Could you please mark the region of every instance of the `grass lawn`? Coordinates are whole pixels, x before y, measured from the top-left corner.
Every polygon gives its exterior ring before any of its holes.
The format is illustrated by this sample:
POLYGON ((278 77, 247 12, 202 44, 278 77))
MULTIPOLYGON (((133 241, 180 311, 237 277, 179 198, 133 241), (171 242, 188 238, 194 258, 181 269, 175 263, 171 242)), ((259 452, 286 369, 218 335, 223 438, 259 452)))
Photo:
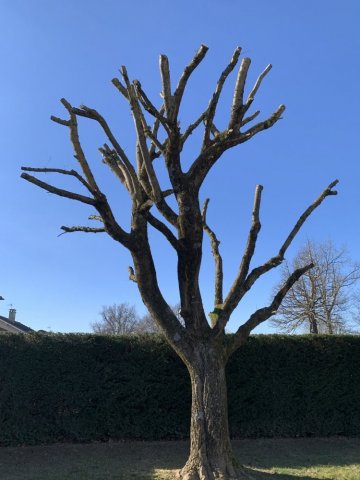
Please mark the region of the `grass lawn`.
MULTIPOLYGON (((107 443, 77 444, 61 444, 31 447, 0 447, 0 480, 65 480, 69 479, 84 480, 167 480, 174 479, 175 471, 183 465, 187 457, 189 446, 187 442, 111 442, 107 443)), ((360 480, 360 438, 314 438, 310 439, 269 439, 239 440, 232 442, 237 459, 248 468, 256 480, 309 480, 313 479, 336 480, 360 480)))

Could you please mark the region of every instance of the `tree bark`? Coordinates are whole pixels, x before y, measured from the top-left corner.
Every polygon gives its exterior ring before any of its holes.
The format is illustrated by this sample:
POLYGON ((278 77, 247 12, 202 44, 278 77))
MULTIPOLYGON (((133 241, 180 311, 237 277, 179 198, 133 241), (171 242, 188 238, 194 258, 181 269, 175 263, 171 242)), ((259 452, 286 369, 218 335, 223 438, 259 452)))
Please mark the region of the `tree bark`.
POLYGON ((220 346, 204 342, 198 344, 186 364, 191 378, 192 394, 191 426, 190 437, 190 454, 186 464, 178 473, 178 477, 182 480, 215 480, 248 479, 249 477, 236 461, 233 455, 230 440, 228 423, 227 390, 225 372, 225 359, 220 346))

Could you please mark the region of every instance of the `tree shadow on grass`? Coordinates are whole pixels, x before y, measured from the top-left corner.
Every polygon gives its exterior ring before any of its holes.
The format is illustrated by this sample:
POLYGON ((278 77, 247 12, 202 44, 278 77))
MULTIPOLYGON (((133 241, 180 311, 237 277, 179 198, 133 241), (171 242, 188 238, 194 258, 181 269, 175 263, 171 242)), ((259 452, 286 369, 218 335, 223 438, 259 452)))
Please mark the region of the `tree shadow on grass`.
MULTIPOLYGON (((294 475, 279 473, 270 473, 254 470, 250 468, 245 467, 245 470, 251 480, 315 480, 316 477, 305 475, 294 475)), ((335 480, 330 478, 324 478, 323 476, 322 480, 335 480)))
MULTIPOLYGON (((247 476, 246 480, 316 480, 317 477, 310 476, 306 475, 294 475, 279 473, 269 473, 256 470, 247 467, 243 467, 244 471, 247 476)), ((159 480, 164 478, 174 480, 175 474, 180 469, 182 465, 178 464, 177 465, 173 464, 171 469, 164 469, 160 467, 155 467, 149 477, 145 476, 144 480, 148 478, 154 480, 159 480)), ((322 477, 322 480, 335 480, 332 478, 322 477)))
MULTIPOLYGON (((302 440, 298 441, 293 439, 287 440, 261 439, 253 440, 234 441, 234 452, 240 464, 246 465, 245 469, 249 477, 255 480, 314 480, 320 477, 307 473, 302 474, 300 470, 297 476, 293 473, 273 473, 261 471, 284 468, 295 469, 310 468, 316 465, 329 465, 336 466, 356 463, 354 453, 357 449, 359 443, 337 440, 319 439, 315 441, 302 440)), ((176 470, 180 469, 186 461, 189 449, 189 442, 165 442, 158 444, 159 455, 152 457, 153 470, 149 479, 173 479, 176 470)), ((336 480, 331 474, 327 473, 323 480, 336 480)))

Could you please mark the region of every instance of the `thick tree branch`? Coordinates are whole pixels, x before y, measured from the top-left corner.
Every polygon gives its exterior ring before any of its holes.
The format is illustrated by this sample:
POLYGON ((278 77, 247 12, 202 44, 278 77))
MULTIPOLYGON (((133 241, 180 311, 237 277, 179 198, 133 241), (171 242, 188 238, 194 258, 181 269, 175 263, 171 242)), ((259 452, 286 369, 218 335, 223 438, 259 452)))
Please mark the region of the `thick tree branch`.
POLYGON ((340 182, 336 180, 331 183, 328 186, 319 196, 305 211, 300 217, 279 251, 279 256, 283 257, 287 249, 298 232, 304 223, 311 214, 323 201, 327 196, 337 195, 337 191, 332 189, 340 182))
POLYGON ((25 173, 23 173, 20 177, 35 185, 49 192, 57 195, 63 197, 78 201, 90 205, 95 206, 96 202, 94 198, 87 197, 83 195, 72 192, 58 188, 40 180, 33 176, 25 173))
POLYGON ((231 129, 236 130, 240 125, 241 121, 241 117, 243 113, 243 99, 244 89, 248 71, 250 66, 251 61, 250 58, 244 58, 241 63, 239 68, 235 86, 234 91, 232 104, 231 111, 231 115, 229 124, 228 129, 231 130, 231 129))
POLYGON ((182 135, 181 138, 181 148, 182 150, 183 146, 188 138, 193 132, 204 120, 207 114, 207 111, 206 111, 202 113, 194 123, 190 124, 182 135))
MULTIPOLYGON (((161 199, 161 189, 153 167, 146 141, 145 129, 147 128, 145 120, 137 99, 136 90, 134 85, 130 83, 127 72, 126 67, 122 66, 121 70, 128 92, 130 106, 134 121, 138 139, 138 144, 140 148, 142 162, 145 168, 149 182, 151 186, 151 196, 155 202, 159 202, 161 199)), ((138 170, 138 174, 140 174, 142 165, 139 165, 138 170)))
POLYGON ((113 78, 112 81, 112 83, 125 98, 125 99, 129 101, 129 99, 128 92, 126 88, 121 82, 118 78, 113 78))
POLYGON ((242 126, 247 125, 245 124, 249 123, 257 117, 260 113, 259 109, 258 111, 255 112, 242 120, 241 125, 242 126))
POLYGON ((203 149, 209 143, 211 130, 212 128, 218 102, 225 82, 230 73, 232 72, 236 65, 238 61, 241 52, 241 48, 237 47, 228 65, 221 74, 216 86, 214 93, 208 107, 207 112, 205 118, 205 129, 203 143, 203 149))
POLYGON ((162 81, 162 91, 161 95, 164 99, 165 111, 168 119, 171 123, 174 120, 172 115, 173 99, 171 92, 171 85, 170 74, 169 63, 168 59, 166 55, 160 55, 159 63, 160 65, 160 70, 162 81))
POLYGON ((65 120, 58 117, 52 115, 50 118, 53 122, 57 123, 64 126, 70 127, 70 122, 69 120, 65 120))
POLYGON ((311 263, 303 267, 296 269, 289 277, 278 292, 275 295, 273 300, 269 306, 261 308, 254 312, 246 322, 238 328, 228 347, 228 355, 230 355, 240 346, 245 342, 253 329, 277 313, 277 311, 286 295, 289 291, 300 278, 304 274, 309 270, 315 266, 311 263))
POLYGON ((264 78, 269 72, 271 70, 272 66, 270 63, 259 76, 257 79, 253 88, 249 94, 247 98, 246 105, 246 110, 249 108, 254 99, 257 92, 260 87, 261 83, 264 78))
POLYGON ((216 235, 212 229, 208 226, 206 218, 209 199, 206 199, 202 210, 202 214, 203 228, 209 236, 211 244, 212 254, 214 258, 215 262, 215 290, 214 307, 216 308, 223 303, 223 264, 222 257, 219 250, 220 241, 218 240, 216 235))
POLYGON ((86 187, 89 192, 93 194, 93 190, 86 180, 77 172, 74 170, 69 170, 54 168, 43 168, 25 167, 21 167, 21 170, 30 172, 49 173, 57 173, 65 175, 73 176, 74 177, 78 180, 86 187))
POLYGON ((161 233, 165 237, 177 252, 180 247, 179 248, 179 243, 176 237, 166 225, 154 216, 148 211, 145 211, 144 214, 145 217, 150 224, 152 226, 161 233))
POLYGON ((189 78, 193 72, 201 62, 204 58, 208 50, 208 47, 204 45, 201 45, 192 60, 185 68, 181 76, 174 94, 174 110, 173 117, 176 121, 179 110, 182 98, 189 78))
MULTIPOLYGON (((248 140, 258 133, 273 126, 281 117, 281 116, 285 110, 285 105, 280 105, 273 113, 269 118, 264 121, 260 122, 249 129, 245 132, 239 136, 242 137, 240 142, 235 142, 236 146, 238 143, 242 143, 248 140)), ((230 144, 230 146, 235 146, 231 144, 230 144)))
POLYGON ((78 130, 78 126, 76 116, 70 103, 66 99, 62 98, 61 102, 67 110, 70 116, 69 124, 70 136, 71 142, 74 148, 75 156, 81 167, 87 181, 95 192, 100 191, 98 187, 92 172, 87 161, 83 150, 80 143, 78 130))

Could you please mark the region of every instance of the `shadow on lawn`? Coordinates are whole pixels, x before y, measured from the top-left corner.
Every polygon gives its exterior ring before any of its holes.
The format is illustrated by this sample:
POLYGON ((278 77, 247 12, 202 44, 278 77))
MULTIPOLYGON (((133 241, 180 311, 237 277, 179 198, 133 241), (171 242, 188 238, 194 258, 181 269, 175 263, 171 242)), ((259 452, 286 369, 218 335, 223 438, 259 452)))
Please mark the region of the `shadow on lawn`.
MULTIPOLYGON (((316 480, 315 477, 306 476, 300 475, 302 476, 277 473, 269 473, 256 471, 249 468, 245 468, 246 473, 249 475, 249 479, 254 480, 316 480)), ((335 479, 327 478, 323 477, 322 480, 333 480, 335 479)))
MULTIPOLYGON (((255 470, 245 467, 244 469, 248 477, 246 480, 316 480, 316 477, 311 476, 282 474, 283 473, 268 473, 255 470)), ((175 471, 177 472, 179 465, 174 465, 168 470, 159 470, 155 469, 150 477, 152 479, 156 480, 160 478, 165 478, 160 476, 157 472, 161 472, 166 475, 167 478, 173 480, 173 476, 175 471)), ((322 480, 335 480, 332 478, 322 477, 322 480)), ((149 477, 145 476, 144 479, 149 477)))

